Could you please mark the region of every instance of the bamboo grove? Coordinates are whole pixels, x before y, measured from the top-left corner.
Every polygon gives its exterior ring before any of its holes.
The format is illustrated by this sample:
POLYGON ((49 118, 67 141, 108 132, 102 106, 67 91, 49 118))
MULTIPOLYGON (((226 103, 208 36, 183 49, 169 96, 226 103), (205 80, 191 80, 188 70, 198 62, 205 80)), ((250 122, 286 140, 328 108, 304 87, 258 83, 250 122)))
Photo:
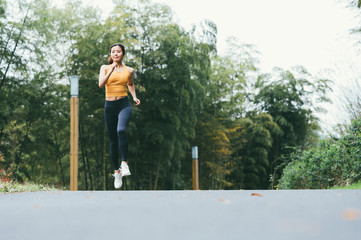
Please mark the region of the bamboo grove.
POLYGON ((11 170, 18 181, 31 181, 67 187, 69 183, 69 148, 70 130, 69 75, 78 75, 80 80, 79 113, 79 189, 113 189, 107 137, 104 121, 104 89, 100 89, 97 83, 100 66, 106 63, 110 45, 118 41, 128 48, 124 63, 136 69, 135 82, 138 97, 143 102, 139 108, 134 106, 132 119, 128 129, 129 142, 129 163, 133 174, 125 181, 124 190, 192 189, 191 146, 198 146, 200 167, 200 189, 270 189, 276 184, 289 160, 288 156, 296 149, 305 149, 316 143, 319 126, 315 113, 320 110, 318 103, 328 101, 326 94, 329 90, 329 80, 313 77, 301 66, 288 70, 276 69, 270 73, 262 73, 258 68, 257 50, 251 45, 243 44, 237 39, 229 39, 227 52, 218 53, 217 48, 217 26, 211 21, 206 20, 188 31, 175 22, 170 7, 145 0, 127 2, 117 1, 111 14, 106 18, 102 17, 97 9, 83 6, 80 1, 70 1, 63 7, 54 7, 49 0, 19 1, 0 1, 0 49, 1 53, 0 78, 0 153, 4 156, 2 166, 11 170))

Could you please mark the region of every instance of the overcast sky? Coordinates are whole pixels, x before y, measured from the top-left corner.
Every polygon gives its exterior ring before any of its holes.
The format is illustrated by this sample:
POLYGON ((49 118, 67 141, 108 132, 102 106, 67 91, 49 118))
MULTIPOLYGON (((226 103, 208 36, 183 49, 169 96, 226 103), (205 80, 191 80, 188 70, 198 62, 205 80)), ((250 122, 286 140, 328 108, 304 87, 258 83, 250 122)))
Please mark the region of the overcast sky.
MULTIPOLYGON (((176 21, 187 29, 203 20, 208 19, 216 23, 218 30, 218 50, 220 55, 226 48, 226 39, 231 36, 237 37, 241 42, 254 44, 261 53, 261 64, 264 69, 269 70, 275 66, 286 68, 296 65, 302 65, 312 72, 316 72, 320 70, 331 66, 344 55, 354 58, 358 61, 360 57, 356 55, 354 43, 349 34, 350 29, 360 23, 355 14, 358 10, 345 7, 347 0, 225 0, 151 0, 155 2, 165 3, 170 6, 174 13, 176 21)), ((101 8, 105 13, 109 13, 113 7, 112 0, 83 0, 83 2, 101 8)))
MULTIPOLYGON (((347 0, 222 0, 151 0, 155 2, 165 3, 172 8, 176 21, 187 29, 205 19, 211 20, 218 26, 218 52, 221 56, 226 48, 226 38, 234 36, 244 43, 254 44, 260 53, 260 66, 263 72, 270 72, 273 67, 280 67, 286 69, 296 65, 304 66, 311 74, 323 76, 331 70, 331 76, 336 79, 333 96, 335 99, 334 104, 327 106, 329 113, 321 117, 330 125, 340 122, 345 114, 340 111, 339 95, 341 94, 341 86, 360 78, 361 72, 358 68, 361 64, 361 46, 356 44, 358 38, 361 42, 361 36, 351 35, 350 30, 356 27, 361 27, 360 15, 356 16, 361 10, 354 8, 346 8, 347 0)), ((104 15, 108 15, 113 7, 112 0, 83 0, 83 3, 103 9, 104 15)))

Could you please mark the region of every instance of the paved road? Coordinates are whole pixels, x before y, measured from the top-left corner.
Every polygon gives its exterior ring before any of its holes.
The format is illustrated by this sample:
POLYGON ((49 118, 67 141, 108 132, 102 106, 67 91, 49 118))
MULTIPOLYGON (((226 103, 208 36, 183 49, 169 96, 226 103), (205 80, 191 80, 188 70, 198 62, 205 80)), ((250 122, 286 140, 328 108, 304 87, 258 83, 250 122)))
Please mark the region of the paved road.
POLYGON ((0 240, 60 240, 83 239, 89 240, 122 239, 192 240, 196 239, 209 240, 213 239, 222 240, 234 239, 241 240, 260 239, 295 240, 300 239, 304 240, 361 239, 361 190, 312 190, 300 191, 293 190, 289 191, 114 191, 78 192, 44 192, 9 194, 0 194, 0 240))

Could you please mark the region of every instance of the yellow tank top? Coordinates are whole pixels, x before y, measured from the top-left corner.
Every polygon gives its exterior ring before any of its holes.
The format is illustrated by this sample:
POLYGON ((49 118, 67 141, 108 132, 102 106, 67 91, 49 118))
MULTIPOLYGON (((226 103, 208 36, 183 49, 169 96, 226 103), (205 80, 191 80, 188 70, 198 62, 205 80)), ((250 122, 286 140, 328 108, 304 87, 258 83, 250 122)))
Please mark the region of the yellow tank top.
MULTIPOLYGON (((113 72, 110 76, 105 86, 106 90, 106 97, 126 96, 127 96, 127 84, 130 74, 125 65, 123 65, 123 70, 120 72, 113 72)), ((106 71, 106 73, 109 71, 111 66, 110 65, 106 71)))

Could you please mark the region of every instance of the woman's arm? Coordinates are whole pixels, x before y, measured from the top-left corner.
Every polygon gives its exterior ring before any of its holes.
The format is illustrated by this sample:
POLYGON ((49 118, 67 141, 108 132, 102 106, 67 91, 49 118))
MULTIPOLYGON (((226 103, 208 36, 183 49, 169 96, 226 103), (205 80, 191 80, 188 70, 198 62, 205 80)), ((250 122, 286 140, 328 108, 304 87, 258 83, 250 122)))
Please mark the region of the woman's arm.
POLYGON ((129 67, 130 76, 128 82, 128 87, 129 91, 131 94, 135 103, 136 103, 136 106, 138 106, 142 103, 140 101, 136 96, 135 88, 134 83, 134 69, 130 68, 129 67))
POLYGON ((116 65, 116 63, 113 63, 111 66, 110 70, 106 73, 106 69, 108 68, 108 65, 102 65, 100 69, 99 78, 99 87, 102 88, 105 86, 116 65))

